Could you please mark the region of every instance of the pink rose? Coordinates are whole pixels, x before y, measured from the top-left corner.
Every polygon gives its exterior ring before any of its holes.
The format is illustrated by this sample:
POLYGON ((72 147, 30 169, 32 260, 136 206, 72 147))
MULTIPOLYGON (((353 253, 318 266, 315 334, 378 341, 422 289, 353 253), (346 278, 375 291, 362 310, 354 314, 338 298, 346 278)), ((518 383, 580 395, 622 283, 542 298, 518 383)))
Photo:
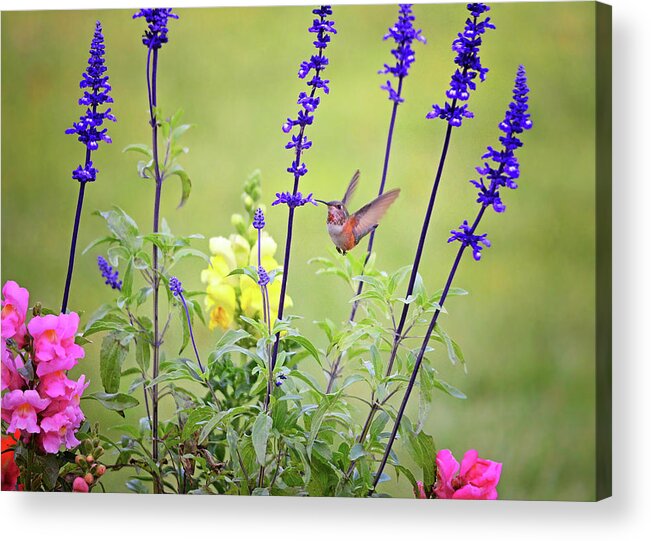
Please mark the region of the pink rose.
POLYGON ((30 433, 39 433, 40 429, 37 423, 37 413, 45 409, 50 403, 50 399, 42 399, 35 390, 29 390, 25 391, 15 390, 3 395, 1 403, 2 419, 9 423, 7 433, 12 433, 17 429, 23 430, 30 433))
POLYGON ((437 497, 443 499, 483 499, 490 500, 497 499, 498 495, 496 488, 500 479, 502 464, 488 460, 479 458, 476 450, 472 449, 466 452, 459 469, 459 464, 449 450, 445 449, 438 452, 436 457, 437 471, 437 480, 434 486, 434 491, 437 497))
POLYGON ((34 340, 34 348, 37 365, 36 372, 39 377, 62 370, 69 370, 77 364, 77 360, 84 357, 84 349, 74 342, 79 322, 79 316, 73 312, 68 314, 37 316, 31 319, 28 325, 28 329, 34 340))
POLYGON ((7 281, 3 287, 2 292, 3 298, 2 302, 1 323, 1 335, 4 340, 13 338, 20 348, 24 345, 26 332, 25 325, 26 315, 29 303, 29 294, 27 289, 20 287, 15 281, 7 281))
POLYGON ((6 347, 2 347, 1 370, 1 390, 3 391, 9 388, 10 391, 22 389, 26 383, 24 379, 17 370, 25 366, 20 356, 14 357, 10 350, 6 347))

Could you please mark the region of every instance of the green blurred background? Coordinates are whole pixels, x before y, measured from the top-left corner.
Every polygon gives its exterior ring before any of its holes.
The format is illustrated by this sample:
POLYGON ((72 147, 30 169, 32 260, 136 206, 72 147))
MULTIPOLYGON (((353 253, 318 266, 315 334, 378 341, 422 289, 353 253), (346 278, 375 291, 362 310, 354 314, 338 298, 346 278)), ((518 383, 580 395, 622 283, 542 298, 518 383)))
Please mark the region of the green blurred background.
MULTIPOLYGON (((495 145, 518 63, 527 66, 534 128, 523 136, 520 189, 505 194, 506 214, 488 213, 481 227, 493 243, 479 264, 467 256, 454 284, 470 291, 470 296, 450 299, 444 325, 465 351, 469 374, 450 366, 443 351, 437 353, 442 376, 467 393, 469 400, 458 401, 441 394, 434 402, 427 428, 440 448, 449 448, 460 458, 467 448, 476 448, 482 456, 504 463, 499 497, 510 499, 588 500, 595 495, 595 281, 595 168, 595 6, 593 2, 493 4, 490 15, 497 28, 486 35, 480 57, 491 73, 469 100, 476 117, 455 130, 421 268, 426 284, 433 290, 442 287, 457 248, 446 244, 449 230, 476 213, 475 190, 468 182, 487 144, 495 145)), ((78 186, 69 175, 84 157, 84 147, 63 131, 81 115, 79 84, 96 18, 103 22, 117 124, 109 125, 113 145, 102 145, 93 160, 100 171, 97 182, 88 186, 79 243, 81 249, 104 232, 102 221, 90 212, 119 204, 145 228, 152 222, 153 185, 136 177, 136 155, 121 153, 126 144, 149 141, 142 20, 131 20, 131 10, 2 13, 2 281, 13 279, 30 290, 31 299, 55 308, 60 305, 78 186)), ((240 194, 243 180, 257 167, 263 172, 264 201, 269 205, 276 191, 291 189, 291 177, 284 171, 291 160, 280 125, 297 111, 296 95, 306 87, 296 76, 298 66, 312 51, 309 7, 181 9, 160 56, 159 103, 168 113, 183 107, 186 121, 197 124, 184 138, 191 152, 182 160, 194 183, 188 205, 176 211, 181 188, 173 179, 164 189, 162 213, 177 234, 229 235, 231 213, 241 211, 240 194)), ((353 171, 359 167, 363 176, 354 204, 360 206, 377 193, 391 104, 379 86, 386 80, 376 71, 391 60, 389 43, 380 39, 396 17, 396 5, 334 7, 337 33, 328 51, 331 94, 324 97, 308 134, 315 144, 304 158, 310 170, 300 188, 323 199, 340 198, 353 171)), ((442 103, 453 67, 450 45, 466 19, 465 4, 415 5, 416 24, 428 39, 427 45, 416 44, 416 61, 406 82, 394 137, 388 187, 402 187, 402 195, 383 221, 375 243, 379 267, 390 271, 411 262, 446 125, 424 119, 432 103, 442 103)), ((334 277, 316 276, 306 260, 326 253, 329 245, 323 208, 306 207, 297 211, 289 289, 304 331, 319 343, 323 340, 311 321, 326 317, 338 322, 348 317, 350 292, 334 277)), ((97 274, 96 251, 77 258, 70 307, 87 315, 112 296, 97 274)), ((268 209, 267 224, 282 253, 286 223, 284 206, 268 209)), ((92 391, 100 389, 95 345, 74 372, 90 374, 92 391)), ((201 262, 195 261, 177 270, 187 289, 200 289, 201 262)), ((86 416, 107 428, 122 421, 117 415, 85 402, 86 416)), ((219 335, 197 327, 200 349, 206 351, 219 335)), ((386 487, 395 496, 412 496, 407 481, 386 487)), ((125 490, 118 475, 106 479, 110 490, 125 490)), ((207 250, 207 239, 194 246, 207 250)))

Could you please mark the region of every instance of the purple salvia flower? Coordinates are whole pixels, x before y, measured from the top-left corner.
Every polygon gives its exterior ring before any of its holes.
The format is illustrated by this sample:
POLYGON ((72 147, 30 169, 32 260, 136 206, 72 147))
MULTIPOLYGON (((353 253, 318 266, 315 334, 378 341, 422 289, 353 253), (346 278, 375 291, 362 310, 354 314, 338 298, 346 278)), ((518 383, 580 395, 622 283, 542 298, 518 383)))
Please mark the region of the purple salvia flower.
POLYGON ((272 202, 272 206, 280 204, 286 204, 291 208, 295 208, 310 203, 316 206, 319 204, 313 199, 313 194, 311 193, 304 197, 303 197, 301 192, 297 192, 294 196, 289 192, 283 192, 281 193, 276 193, 276 200, 272 202))
POLYGON ((266 224, 265 223, 264 213, 263 212, 261 208, 257 208, 255 212, 252 224, 255 229, 260 230, 264 228, 266 224))
POLYGON ((258 265, 258 284, 262 287, 269 285, 270 279, 268 275, 268 274, 262 265, 258 265))
MULTIPOLYGON (((78 103, 87 107, 85 114, 70 128, 65 131, 66 134, 76 134, 80 142, 84 143, 88 151, 98 150, 100 140, 111 144, 111 140, 107 133, 107 128, 100 129, 106 120, 117 121, 109 108, 105 111, 101 112, 96 109, 100 106, 107 103, 112 103, 113 99, 109 94, 111 87, 108 83, 109 77, 104 74, 107 70, 104 57, 105 51, 104 39, 102 31, 101 23, 97 21, 93 39, 89 50, 90 54, 86 70, 82 75, 82 79, 80 83, 80 88, 85 89, 83 94, 78 103)), ((94 174, 73 176, 77 180, 84 182, 81 177, 95 179, 94 174)), ((85 167, 79 166, 83 169, 88 168, 89 155, 85 167)))
POLYGON ((478 261, 481 259, 481 251, 485 245, 485 247, 490 247, 491 243, 487 238, 487 234, 477 235, 473 234, 470 226, 466 220, 465 219, 458 230, 451 230, 451 236, 448 240, 448 243, 458 241, 462 243, 466 247, 470 246, 473 250, 473 258, 478 261))
POLYGON ((383 40, 393 39, 396 44, 396 48, 391 51, 396 60, 396 64, 392 66, 385 64, 383 69, 377 72, 381 74, 389 74, 399 79, 398 89, 395 89, 388 80, 380 89, 388 91, 389 99, 395 103, 401 103, 405 101, 401 96, 401 89, 402 79, 408 75, 409 70, 415 59, 415 53, 412 47, 414 40, 418 41, 426 44, 426 40, 421 33, 423 31, 414 29, 413 24, 415 18, 412 14, 412 4, 399 4, 399 13, 397 22, 389 29, 387 34, 384 36, 383 40))
POLYGON ((305 79, 312 73, 314 74, 307 84, 311 89, 309 93, 304 91, 300 92, 297 103, 302 107, 295 119, 289 118, 282 126, 282 131, 289 134, 295 126, 300 126, 300 132, 298 136, 292 136, 292 140, 286 145, 286 149, 294 149, 296 157, 291 167, 286 170, 296 178, 303 176, 308 172, 304 164, 299 165, 300 152, 307 149, 312 145, 303 134, 306 126, 312 124, 314 119, 313 113, 319 105, 321 99, 315 96, 316 90, 321 89, 327 94, 329 93, 328 80, 322 79, 321 75, 330 62, 324 53, 330 41, 330 34, 336 34, 333 21, 326 20, 328 16, 332 15, 332 9, 328 6, 323 6, 312 11, 318 18, 314 20, 309 32, 318 34, 314 45, 318 50, 317 54, 311 55, 310 59, 301 63, 298 72, 298 78, 305 79))
MULTIPOLYGON (((318 51, 316 55, 311 55, 310 60, 301 63, 298 74, 300 79, 306 79, 312 73, 311 79, 306 83, 310 90, 299 94, 298 103, 303 108, 298 113, 296 119, 289 118, 282 126, 283 133, 289 133, 298 125, 299 130, 284 147, 294 152, 294 158, 287 170, 294 178, 294 182, 292 192, 277 193, 277 198, 271 205, 285 204, 289 207, 282 280, 278 306, 277 319, 283 319, 284 307, 289 270, 295 208, 310 203, 317 205, 310 193, 305 199, 299 191, 299 181, 308 171, 307 166, 301 161, 302 152, 310 147, 311 143, 304 135, 305 127, 313 123, 315 111, 320 104, 320 98, 314 97, 319 89, 328 94, 330 81, 320 77, 330 62, 324 53, 331 40, 331 36, 337 33, 333 21, 327 19, 333 12, 331 6, 325 5, 311 11, 316 17, 308 31, 317 35, 313 44, 318 51)), ((276 334, 272 354, 268 362, 269 377, 263 410, 268 411, 272 386, 272 379, 278 353, 280 335, 276 334)), ((271 307, 267 301, 267 310, 271 307)), ((264 290, 267 286, 261 286, 264 290)))
POLYGON ((477 180, 470 180, 472 184, 479 189, 477 202, 486 207, 491 205, 496 212, 504 212, 506 207, 501 201, 499 189, 503 187, 515 190, 518 186, 516 182, 520 175, 519 163, 514 154, 515 150, 522 146, 522 142, 518 137, 518 135, 531 128, 532 124, 528 110, 528 95, 529 90, 524 66, 519 66, 516 77, 512 100, 503 120, 499 125, 499 129, 504 133, 499 139, 503 146, 502 150, 497 150, 490 146, 487 147, 487 151, 481 158, 490 159, 494 165, 486 161, 483 165, 476 168, 477 172, 484 177, 477 180))
MULTIPOLYGON (((438 318, 442 310, 464 252, 468 247, 472 247, 474 259, 479 260, 482 246, 491 246, 485 235, 476 235, 475 233, 489 204, 480 200, 481 206, 471 227, 466 220, 458 231, 452 231, 452 236, 448 242, 457 240, 461 243, 439 301, 439 306, 433 315, 416 358, 406 390, 398 410, 389 439, 375 476, 371 493, 375 491, 388 460, 410 397, 415 386, 419 370, 433 331, 436 327, 438 318)), ((513 152, 523 144, 516 135, 531 128, 532 124, 528 110, 528 87, 524 66, 519 66, 516 77, 513 98, 505 115, 505 119, 498 127, 506 134, 499 138, 505 148, 500 153, 489 147, 489 156, 500 164, 496 171, 493 178, 500 179, 507 167, 519 172, 513 152)), ((482 13, 485 8, 484 4, 470 4, 476 12, 482 13)), ((489 188, 494 194, 501 184, 496 179, 489 188)))
POLYGON ((183 292, 183 289, 181 281, 176 277, 172 276, 169 281, 169 288, 175 297, 181 297, 183 292))
POLYGON ((476 89, 476 79, 478 75, 480 81, 484 81, 488 70, 481 65, 479 50, 482 43, 482 35, 489 29, 496 28, 490 21, 490 17, 480 20, 481 15, 490 10, 490 6, 480 3, 470 3, 466 6, 471 16, 467 19, 464 31, 453 41, 452 50, 457 53, 454 62, 458 67, 450 80, 450 87, 446 93, 447 98, 451 100, 443 105, 432 105, 433 109, 425 117, 429 119, 439 118, 446 121, 453 127, 460 127, 464 118, 473 118, 473 113, 467 109, 467 103, 458 107, 458 101, 467 101, 470 96, 470 91, 476 89))
POLYGON ((87 108, 85 113, 70 129, 65 130, 65 134, 74 134, 85 146, 85 162, 72 171, 72 179, 79 181, 79 188, 76 212, 73 228, 66 279, 63 296, 61 312, 66 313, 74 266, 77 239, 81 218, 86 183, 95 181, 98 171, 93 165, 91 158, 92 152, 98 149, 100 141, 111 143, 107 128, 102 128, 105 120, 117 121, 110 108, 99 112, 98 107, 114 102, 109 93, 112 87, 108 84, 107 68, 104 60, 105 51, 104 38, 100 21, 96 21, 95 29, 89 52, 88 65, 79 84, 84 93, 77 103, 87 108))
POLYGON ((159 49, 164 44, 168 42, 168 30, 167 26, 169 18, 176 19, 180 18, 177 14, 173 13, 171 8, 143 8, 133 15, 133 19, 144 17, 149 26, 142 37, 142 43, 150 49, 159 49))
POLYGON ((105 280, 105 284, 111 286, 112 290, 113 289, 121 290, 122 282, 119 278, 119 273, 117 269, 114 270, 113 268, 104 257, 98 256, 97 260, 98 266, 102 276, 105 280))

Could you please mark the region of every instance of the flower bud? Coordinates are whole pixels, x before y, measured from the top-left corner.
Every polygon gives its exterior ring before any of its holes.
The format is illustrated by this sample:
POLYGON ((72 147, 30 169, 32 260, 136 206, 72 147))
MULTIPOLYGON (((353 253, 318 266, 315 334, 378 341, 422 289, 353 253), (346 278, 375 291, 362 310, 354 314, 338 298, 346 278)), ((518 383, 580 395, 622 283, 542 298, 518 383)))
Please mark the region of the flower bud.
POLYGON ((97 477, 99 477, 105 474, 106 470, 106 466, 102 464, 98 464, 95 471, 97 477))
POLYGON ((95 460, 93 456, 94 455, 88 455, 86 458, 87 463, 92 464, 95 460))
POLYGON ((86 493, 90 492, 89 491, 89 487, 84 478, 80 477, 76 477, 73 482, 73 484, 72 488, 73 492, 86 493))
POLYGON ((95 480, 93 475, 89 472, 84 477, 84 481, 89 485, 91 485, 94 481, 95 480))
POLYGON ((79 466, 83 466, 82 465, 85 461, 85 457, 84 457, 81 455, 76 455, 75 459, 75 463, 79 466))

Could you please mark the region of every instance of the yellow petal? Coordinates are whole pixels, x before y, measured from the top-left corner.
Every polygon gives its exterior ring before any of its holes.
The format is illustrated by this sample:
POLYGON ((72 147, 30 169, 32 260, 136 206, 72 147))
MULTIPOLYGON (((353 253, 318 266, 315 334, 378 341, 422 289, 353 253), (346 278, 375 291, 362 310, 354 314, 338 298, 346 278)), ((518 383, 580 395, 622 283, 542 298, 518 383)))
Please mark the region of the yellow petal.
POLYGON ((209 241, 209 248, 211 253, 216 256, 222 256, 228 267, 230 269, 229 272, 237 267, 235 254, 232 247, 231 242, 226 238, 221 236, 219 237, 212 237, 209 241))
MULTIPOLYGON (((265 259, 272 259, 277 250, 277 244, 271 236, 267 233, 263 231, 261 242, 261 256, 263 260, 263 264, 268 271, 277 267, 277 265, 268 268, 264 262, 265 259)), ((257 266, 258 264, 258 243, 257 240, 251 250, 249 264, 257 266)))
POLYGON ((233 234, 229 238, 232 250, 235 256, 235 260, 238 267, 244 267, 249 265, 249 259, 250 247, 248 242, 245 238, 240 235, 233 234))

